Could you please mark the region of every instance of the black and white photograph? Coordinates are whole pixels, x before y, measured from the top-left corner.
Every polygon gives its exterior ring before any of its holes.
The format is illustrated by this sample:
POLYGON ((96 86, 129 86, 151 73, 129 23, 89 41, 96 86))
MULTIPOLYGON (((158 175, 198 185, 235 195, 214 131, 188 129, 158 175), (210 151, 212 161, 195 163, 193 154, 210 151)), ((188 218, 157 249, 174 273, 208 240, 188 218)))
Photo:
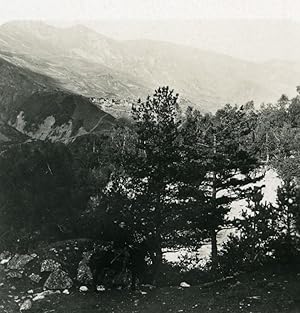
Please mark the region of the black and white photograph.
POLYGON ((294 0, 0 0, 0 313, 300 313, 300 1, 294 0))

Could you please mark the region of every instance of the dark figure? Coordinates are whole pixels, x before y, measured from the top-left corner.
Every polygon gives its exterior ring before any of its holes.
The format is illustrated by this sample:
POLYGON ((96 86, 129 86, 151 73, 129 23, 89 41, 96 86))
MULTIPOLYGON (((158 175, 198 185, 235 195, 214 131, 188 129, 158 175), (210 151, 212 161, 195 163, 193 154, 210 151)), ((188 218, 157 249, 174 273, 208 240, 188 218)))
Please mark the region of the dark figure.
POLYGON ((147 252, 142 245, 140 245, 136 247, 131 247, 129 250, 129 254, 130 254, 128 267, 131 273, 131 289, 134 290, 136 289, 137 281, 144 283, 145 282, 147 278, 148 268, 146 260, 147 254, 147 252))
POLYGON ((95 290, 98 285, 107 285, 107 279, 108 283, 111 287, 125 287, 131 279, 131 289, 136 290, 137 281, 144 282, 147 271, 147 263, 145 260, 147 253, 141 244, 136 247, 126 245, 122 248, 119 248, 115 250, 105 251, 104 250, 96 252, 91 256, 89 263, 93 276, 93 283, 95 290), (116 277, 124 277, 122 282, 115 283, 116 277), (127 274, 130 274, 131 278, 127 277, 127 274))
POLYGON ((93 278, 93 283, 95 290, 98 285, 108 285, 113 288, 114 284, 114 279, 117 275, 121 275, 126 269, 126 256, 123 251, 108 251, 102 250, 104 251, 99 251, 94 253, 91 257, 89 262, 89 266, 92 272, 93 278))

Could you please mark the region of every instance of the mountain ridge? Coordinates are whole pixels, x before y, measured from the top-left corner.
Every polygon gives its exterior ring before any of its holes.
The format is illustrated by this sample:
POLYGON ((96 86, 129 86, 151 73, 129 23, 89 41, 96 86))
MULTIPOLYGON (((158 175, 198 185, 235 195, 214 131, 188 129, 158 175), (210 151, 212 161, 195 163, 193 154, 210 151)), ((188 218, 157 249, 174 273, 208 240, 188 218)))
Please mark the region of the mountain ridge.
POLYGON ((104 97, 109 94, 113 94, 116 99, 130 98, 134 99, 146 96, 160 85, 169 85, 198 108, 207 111, 214 111, 226 103, 241 104, 253 100, 257 103, 274 101, 278 99, 282 93, 292 94, 300 76, 300 70, 283 65, 279 68, 270 64, 266 65, 243 60, 220 54, 171 43, 145 40, 125 41, 114 40, 100 34, 84 26, 78 26, 66 28, 59 28, 42 24, 48 30, 46 38, 41 35, 44 31, 39 35, 38 24, 27 22, 35 31, 28 32, 18 24, 16 36, 13 22, 5 26, 6 39, 10 28, 10 42, 3 43, 4 33, 2 25, 0 29, 0 50, 4 53, 11 53, 6 59, 19 65, 23 62, 23 66, 47 75, 61 82, 65 89, 90 97, 104 97), (25 44, 25 48, 20 47, 20 36, 25 44), (285 74, 282 80, 282 73, 285 74))
POLYGON ((285 63, 257 63, 250 61, 246 61, 229 56, 173 43, 150 40, 134 40, 120 41, 109 38, 85 26, 79 25, 63 28, 54 27, 42 22, 28 22, 11 22, 0 26, 0 57, 16 65, 50 77, 58 83, 61 88, 89 97, 104 98, 127 99, 134 102, 137 98, 143 98, 150 94, 159 86, 168 85, 177 92, 192 105, 203 111, 214 111, 225 104, 229 103, 241 105, 252 100, 258 104, 275 101, 283 94, 291 95, 299 81, 300 69, 285 63))

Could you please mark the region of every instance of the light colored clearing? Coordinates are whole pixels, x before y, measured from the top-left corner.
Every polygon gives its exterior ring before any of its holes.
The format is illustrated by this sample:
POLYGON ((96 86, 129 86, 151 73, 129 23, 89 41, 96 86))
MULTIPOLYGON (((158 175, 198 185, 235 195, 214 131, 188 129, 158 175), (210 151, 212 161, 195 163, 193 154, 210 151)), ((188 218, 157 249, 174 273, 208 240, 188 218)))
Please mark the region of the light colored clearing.
MULTIPOLYGON (((259 186, 263 185, 267 186, 263 189, 264 196, 263 201, 271 203, 276 205, 276 199, 277 189, 280 185, 281 181, 277 174, 274 170, 270 169, 266 172, 264 179, 260 182, 248 186, 259 186)), ((204 260, 199 263, 195 263, 191 262, 191 267, 203 264, 207 261, 210 255, 211 249, 210 245, 206 244, 200 248, 197 252, 190 253, 186 249, 182 249, 178 251, 164 253, 166 254, 164 256, 167 261, 172 262, 178 263, 185 256, 194 259, 195 255, 204 260)), ((233 202, 231 210, 228 215, 229 219, 233 219, 235 217, 240 217, 243 209, 245 209, 247 204, 245 200, 241 200, 233 202)), ((229 235, 236 232, 235 228, 230 230, 225 230, 221 231, 218 235, 218 244, 221 245, 227 240, 229 235)))

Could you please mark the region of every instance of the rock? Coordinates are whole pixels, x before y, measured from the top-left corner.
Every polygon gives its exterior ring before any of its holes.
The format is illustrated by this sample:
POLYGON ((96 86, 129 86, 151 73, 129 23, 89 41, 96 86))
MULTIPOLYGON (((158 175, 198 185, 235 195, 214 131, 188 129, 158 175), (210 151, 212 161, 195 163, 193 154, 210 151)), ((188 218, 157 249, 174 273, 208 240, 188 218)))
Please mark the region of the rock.
POLYGON ((250 296, 246 298, 253 300, 257 300, 261 299, 261 296, 250 296))
POLYGON ((9 261, 7 265, 7 268, 11 270, 20 270, 24 269, 25 265, 32 261, 36 256, 28 255, 23 255, 15 254, 9 261))
POLYGON ((102 285, 98 285, 100 286, 97 286, 96 290, 97 288, 97 291, 102 292, 106 290, 104 286, 102 285))
POLYGON ((84 260, 80 261, 77 272, 77 276, 76 279, 81 283, 88 284, 92 282, 93 280, 93 276, 90 268, 87 263, 87 260, 83 259, 84 260))
POLYGON ((180 285, 180 287, 184 288, 188 288, 191 287, 188 283, 184 282, 181 282, 180 285))
POLYGON ((63 294, 69 295, 70 293, 68 289, 65 289, 63 292, 63 294))
POLYGON ((47 290, 40 293, 37 293, 33 299, 33 301, 36 301, 44 299, 45 297, 50 295, 59 294, 60 292, 59 290, 55 291, 49 290, 47 290))
POLYGON ((35 283, 39 283, 42 278, 41 276, 33 273, 29 275, 30 280, 34 282, 35 283))
POLYGON ((32 290, 28 290, 27 293, 29 294, 33 294, 34 291, 31 289, 32 290))
POLYGON ((42 262, 40 271, 43 272, 54 272, 56 270, 61 268, 61 264, 56 261, 52 259, 47 259, 42 262))
POLYGON ((11 257, 11 253, 9 251, 5 251, 1 253, 0 256, 0 264, 2 265, 6 264, 10 261, 11 257))
POLYGON ((80 292, 87 292, 88 291, 88 287, 86 286, 81 286, 79 289, 80 292))
POLYGON ((152 290, 156 288, 154 285, 148 284, 142 284, 141 287, 146 288, 152 290))
POLYGON ((0 263, 2 265, 3 265, 7 264, 10 260, 11 259, 9 256, 9 258, 1 260, 0 263))
POLYGON ((35 296, 32 300, 35 302, 36 301, 42 300, 46 297, 43 295, 39 294, 35 296))
POLYGON ((72 279, 70 278, 68 274, 59 268, 52 272, 46 281, 44 285, 45 290, 46 289, 55 290, 61 290, 68 289, 72 287, 73 283, 72 279))
POLYGON ((12 279, 16 278, 21 279, 23 275, 21 271, 13 270, 6 273, 6 278, 11 279, 12 279))
POLYGON ((4 251, 0 253, 0 261, 2 261, 2 260, 7 258, 10 257, 11 257, 11 253, 8 251, 4 251))
POLYGON ((29 310, 32 308, 32 303, 30 299, 25 300, 23 303, 22 303, 20 307, 20 311, 24 311, 29 310))

